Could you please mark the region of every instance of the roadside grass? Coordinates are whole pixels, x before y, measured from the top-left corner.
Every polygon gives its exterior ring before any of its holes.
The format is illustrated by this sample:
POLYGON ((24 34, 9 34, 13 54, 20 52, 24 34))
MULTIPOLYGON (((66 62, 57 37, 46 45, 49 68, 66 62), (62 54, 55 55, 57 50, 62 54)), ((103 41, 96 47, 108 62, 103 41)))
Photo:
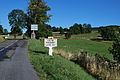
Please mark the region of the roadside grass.
POLYGON ((81 34, 77 35, 73 35, 71 36, 72 38, 75 37, 95 37, 100 36, 100 34, 96 32, 92 32, 92 33, 81 34))
MULTIPOLYGON (((20 36, 16 36, 16 39, 22 39, 23 38, 22 35, 20 36)), ((13 37, 12 35, 7 38, 9 39, 14 39, 14 35, 13 37)))
POLYGON ((56 49, 60 50, 59 49, 63 50, 67 52, 70 52, 74 54, 77 54, 82 51, 85 51, 92 55, 95 55, 96 53, 102 56, 103 57, 105 57, 109 59, 113 59, 112 55, 110 54, 109 53, 108 48, 112 46, 112 42, 100 42, 94 41, 87 39, 72 39, 70 40, 58 40, 58 47, 56 49))
POLYGON ((41 80, 95 80, 92 76, 87 73, 81 68, 80 67, 80 66, 70 61, 69 61, 61 56, 60 56, 56 54, 53 55, 55 56, 49 56, 48 53, 48 48, 45 48, 43 44, 43 41, 37 40, 29 40, 29 55, 31 62, 33 65, 35 69, 38 73, 39 76, 41 80))
POLYGON ((4 35, 0 35, 0 43, 4 42, 6 40, 2 38, 5 36, 4 35))

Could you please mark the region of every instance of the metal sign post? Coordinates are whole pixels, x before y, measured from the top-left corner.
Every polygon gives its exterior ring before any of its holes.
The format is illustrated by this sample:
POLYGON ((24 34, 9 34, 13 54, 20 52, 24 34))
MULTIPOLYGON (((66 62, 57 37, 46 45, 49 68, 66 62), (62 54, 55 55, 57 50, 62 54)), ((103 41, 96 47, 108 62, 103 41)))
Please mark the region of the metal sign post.
POLYGON ((53 49, 51 48, 56 47, 57 47, 57 39, 53 39, 53 37, 48 37, 48 39, 44 39, 44 46, 49 48, 49 55, 52 56, 53 55, 52 52, 53 54, 53 49))
POLYGON ((35 39, 36 36, 34 31, 37 31, 38 29, 38 25, 36 24, 32 24, 31 27, 32 32, 33 31, 31 35, 31 38, 34 39, 35 39))

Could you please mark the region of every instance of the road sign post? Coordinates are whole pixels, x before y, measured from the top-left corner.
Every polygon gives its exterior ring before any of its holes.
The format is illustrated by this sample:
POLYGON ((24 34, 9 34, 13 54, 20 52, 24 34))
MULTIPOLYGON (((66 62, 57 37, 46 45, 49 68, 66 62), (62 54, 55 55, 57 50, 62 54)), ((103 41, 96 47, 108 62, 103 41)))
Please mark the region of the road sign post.
POLYGON ((31 38, 34 39, 35 39, 36 36, 34 31, 37 31, 38 29, 38 25, 36 24, 32 24, 31 27, 32 32, 33 31, 31 35, 31 38))
POLYGON ((44 46, 49 48, 49 55, 52 56, 53 54, 52 55, 53 51, 53 47, 57 47, 57 39, 53 39, 53 37, 48 37, 48 39, 44 39, 44 46))

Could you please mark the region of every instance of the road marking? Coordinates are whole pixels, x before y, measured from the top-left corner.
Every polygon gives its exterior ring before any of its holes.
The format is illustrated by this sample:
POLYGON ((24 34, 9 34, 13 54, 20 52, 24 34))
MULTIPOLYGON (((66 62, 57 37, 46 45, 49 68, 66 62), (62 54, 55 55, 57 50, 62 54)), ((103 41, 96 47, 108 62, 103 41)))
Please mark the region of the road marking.
POLYGON ((11 44, 0 50, 0 52, 4 50, 12 45, 18 41, 17 39, 15 42, 11 44))

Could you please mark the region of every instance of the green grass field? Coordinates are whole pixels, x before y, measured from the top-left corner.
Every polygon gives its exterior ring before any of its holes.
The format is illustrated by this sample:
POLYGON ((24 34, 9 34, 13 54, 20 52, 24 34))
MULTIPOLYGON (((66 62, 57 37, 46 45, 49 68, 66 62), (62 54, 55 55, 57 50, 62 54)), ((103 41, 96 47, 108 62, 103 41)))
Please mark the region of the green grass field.
POLYGON ((70 37, 95 37, 100 36, 100 34, 96 32, 92 32, 92 33, 85 34, 73 35, 70 37))
POLYGON ((92 76, 87 73, 81 68, 80 67, 80 66, 56 54, 53 55, 55 56, 48 56, 48 48, 45 48, 43 44, 43 41, 37 40, 30 40, 29 43, 29 55, 31 62, 34 66, 34 67, 38 73, 39 76, 41 80, 95 80, 92 76))
POLYGON ((95 55, 96 53, 109 59, 112 59, 112 55, 110 54, 109 53, 108 48, 111 47, 112 43, 113 42, 99 42, 86 39, 74 39, 70 40, 59 40, 58 43, 58 47, 55 49, 61 49, 67 52, 71 52, 72 53, 77 54, 81 51, 86 51, 91 54, 95 55))

